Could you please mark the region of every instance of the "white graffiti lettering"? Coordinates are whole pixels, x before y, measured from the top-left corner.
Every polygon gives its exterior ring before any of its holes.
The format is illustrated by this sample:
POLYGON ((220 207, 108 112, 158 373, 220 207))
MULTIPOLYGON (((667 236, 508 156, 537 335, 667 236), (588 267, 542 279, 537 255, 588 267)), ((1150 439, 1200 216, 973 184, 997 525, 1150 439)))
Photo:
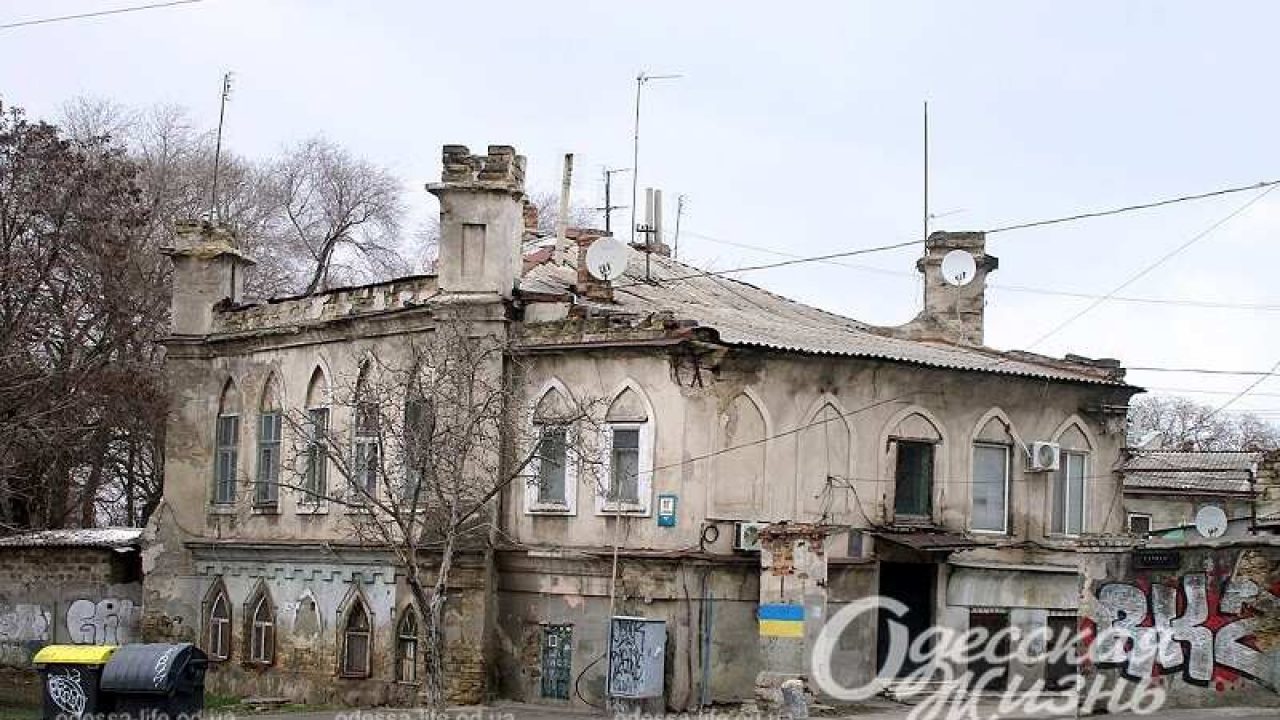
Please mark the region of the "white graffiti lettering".
POLYGON ((69 640, 75 644, 106 644, 117 645, 129 642, 133 636, 134 606, 132 601, 126 599, 106 598, 97 602, 85 599, 76 600, 68 608, 66 615, 66 623, 69 640))
MULTIPOLYGON (((1205 573, 1184 575, 1181 584, 1182 614, 1178 614, 1179 588, 1168 585, 1153 585, 1149 597, 1138 587, 1125 583, 1108 583, 1098 590, 1097 634, 1092 656, 1101 667, 1123 667, 1123 674, 1132 679, 1150 679, 1156 666, 1168 672, 1181 671, 1186 682, 1208 686, 1217 664, 1272 688, 1271 659, 1244 642, 1254 634, 1258 621, 1253 617, 1239 617, 1213 631, 1207 624, 1214 610, 1208 603, 1209 578, 1205 573)), ((1216 611, 1219 615, 1239 616, 1248 608, 1264 600, 1273 605, 1277 599, 1251 581, 1231 579, 1225 582, 1216 611)))

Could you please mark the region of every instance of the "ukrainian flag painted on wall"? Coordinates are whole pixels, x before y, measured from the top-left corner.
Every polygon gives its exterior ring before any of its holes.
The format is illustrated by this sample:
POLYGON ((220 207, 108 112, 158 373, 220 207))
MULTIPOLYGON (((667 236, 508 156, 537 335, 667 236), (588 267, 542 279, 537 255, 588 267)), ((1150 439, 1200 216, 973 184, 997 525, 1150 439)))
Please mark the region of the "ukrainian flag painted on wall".
POLYGON ((765 604, 758 607, 759 632, 761 636, 769 637, 804 638, 804 607, 800 605, 786 604, 765 604))

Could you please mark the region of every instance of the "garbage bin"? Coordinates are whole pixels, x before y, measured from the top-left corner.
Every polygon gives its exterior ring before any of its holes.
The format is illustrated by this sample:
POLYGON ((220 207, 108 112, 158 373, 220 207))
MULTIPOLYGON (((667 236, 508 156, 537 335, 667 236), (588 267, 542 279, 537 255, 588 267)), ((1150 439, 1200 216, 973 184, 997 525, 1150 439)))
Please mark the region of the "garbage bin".
POLYGON ((103 669, 117 648, 113 646, 87 645, 48 645, 39 650, 32 660, 42 677, 43 720, 76 720, 85 716, 109 712, 111 708, 111 698, 100 692, 100 679, 103 669))
POLYGON ((190 643, 170 644, 126 644, 115 651, 102 672, 101 691, 111 696, 115 716, 152 720, 185 720, 199 716, 204 706, 204 679, 207 662, 207 654, 190 643))

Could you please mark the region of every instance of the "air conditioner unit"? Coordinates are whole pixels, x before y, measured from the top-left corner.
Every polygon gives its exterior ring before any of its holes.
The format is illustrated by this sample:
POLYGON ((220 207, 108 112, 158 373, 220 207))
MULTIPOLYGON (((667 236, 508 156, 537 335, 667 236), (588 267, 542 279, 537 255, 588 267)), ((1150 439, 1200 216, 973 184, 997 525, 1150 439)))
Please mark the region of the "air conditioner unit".
POLYGON ((741 551, 756 551, 760 550, 760 544, 759 535, 760 531, 768 525, 768 523, 758 522, 739 522, 735 524, 735 532, 734 549, 741 551))
POLYGON ((1055 471, 1059 468, 1060 450, 1059 444, 1050 442, 1034 442, 1030 445, 1028 461, 1028 470, 1032 472, 1040 472, 1055 471))

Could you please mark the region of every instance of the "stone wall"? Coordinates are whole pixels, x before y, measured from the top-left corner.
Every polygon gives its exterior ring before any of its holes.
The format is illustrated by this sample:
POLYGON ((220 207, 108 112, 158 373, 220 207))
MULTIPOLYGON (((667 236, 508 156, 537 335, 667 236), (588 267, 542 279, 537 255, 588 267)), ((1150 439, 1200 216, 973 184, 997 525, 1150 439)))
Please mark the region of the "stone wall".
MULTIPOLYGON (((585 706, 587 701, 599 705, 604 699, 611 567, 609 555, 568 553, 557 556, 508 552, 501 555, 497 629, 498 645, 496 670, 499 696, 520 701, 585 706), (543 697, 543 631, 550 626, 570 626, 571 657, 569 698, 566 702, 543 697)), ((756 623, 759 576, 757 559, 752 556, 712 561, 702 558, 640 558, 626 555, 620 561, 615 614, 664 620, 668 631, 663 703, 671 710, 694 709, 702 698, 718 703, 749 700, 760 660, 756 623)))
MULTIPOLYGON (((415 608, 402 571, 376 550, 349 546, 297 544, 276 547, 234 542, 189 544, 191 560, 187 575, 175 574, 173 568, 148 579, 148 594, 163 611, 148 607, 148 640, 188 640, 208 648, 208 609, 217 592, 225 592, 231 609, 231 638, 229 658, 211 663, 206 683, 211 693, 236 697, 278 697, 346 706, 415 705, 420 701, 424 671, 426 618, 418 612, 418 682, 401 682, 395 673, 397 629, 401 617, 415 608), (371 621, 371 670, 363 677, 346 677, 339 671, 344 619, 355 601, 363 604, 371 621), (248 620, 260 592, 268 593, 274 612, 275 641, 274 662, 267 666, 249 661, 248 620), (187 590, 176 594, 168 589, 181 586, 187 590)), ((492 589, 483 557, 456 558, 444 618, 446 696, 450 703, 475 704, 489 698, 487 642, 492 589)))
POLYGON ((49 644, 121 644, 139 639, 142 601, 142 588, 138 565, 138 552, 95 548, 39 547, 0 547, 0 702, 30 703, 39 701, 39 685, 30 660, 40 648, 49 644))
POLYGON ((29 668, 32 655, 43 645, 54 643, 89 644, 120 644, 137 638, 141 606, 141 587, 137 551, 118 552, 108 549, 52 547, 14 547, 0 549, 0 665, 29 668))
POLYGON ((1132 552, 1108 552, 1081 556, 1085 587, 1082 609, 1085 631, 1096 635, 1091 651, 1098 672, 1113 678, 1148 679, 1168 691, 1170 706, 1197 707, 1232 705, 1280 705, 1280 538, 1247 538, 1150 547, 1132 552), (1173 634, 1160 652, 1141 652, 1139 643, 1156 643, 1162 636, 1159 629, 1173 634), (1165 557, 1150 555, 1156 549, 1165 557))

